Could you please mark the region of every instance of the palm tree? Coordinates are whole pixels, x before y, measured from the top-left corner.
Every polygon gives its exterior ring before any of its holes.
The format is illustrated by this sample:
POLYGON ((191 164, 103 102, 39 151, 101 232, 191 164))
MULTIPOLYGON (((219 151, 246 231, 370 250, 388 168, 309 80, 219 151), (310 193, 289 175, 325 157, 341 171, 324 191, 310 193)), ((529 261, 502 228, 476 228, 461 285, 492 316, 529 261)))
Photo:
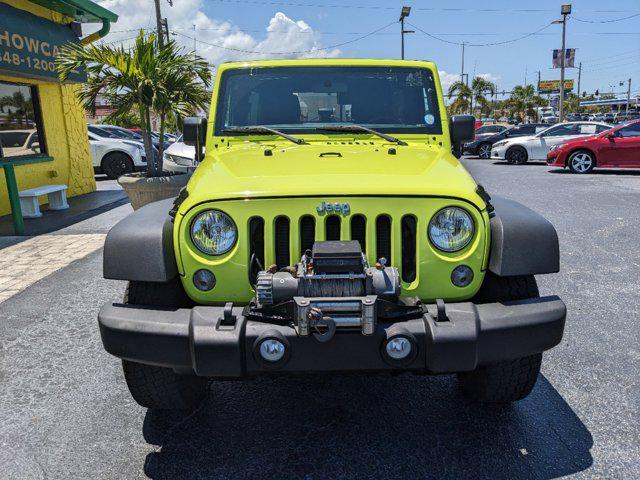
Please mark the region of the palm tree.
POLYGON ((469 86, 462 81, 456 81, 448 88, 448 97, 450 98, 456 95, 456 99, 450 104, 449 108, 452 114, 459 113, 464 113, 468 111, 471 104, 471 100, 473 93, 469 86))
POLYGON ((525 116, 534 117, 536 113, 535 107, 545 106, 548 102, 542 97, 535 95, 535 89, 533 85, 527 85, 523 86, 519 85, 513 88, 510 98, 507 103, 509 109, 512 115, 516 114, 524 118, 525 116))
POLYGON ((473 103, 474 99, 480 106, 480 116, 482 116, 482 112, 491 106, 490 102, 484 94, 494 95, 496 91, 496 87, 494 83, 482 77, 475 77, 472 82, 471 89, 472 93, 471 100, 471 106, 470 110, 473 114, 473 103))
POLYGON ((16 91, 11 96, 7 95, 0 98, 0 112, 5 113, 4 109, 7 107, 6 116, 6 123, 21 126, 31 127, 30 120, 34 118, 34 110, 32 100, 26 97, 22 91, 16 91))
POLYGON ((162 142, 159 158, 155 162, 151 140, 151 115, 154 111, 160 118, 162 139, 164 136, 164 127, 167 115, 180 115, 205 106, 208 98, 207 88, 211 81, 211 74, 206 61, 193 53, 186 54, 172 41, 161 45, 155 34, 146 35, 141 30, 132 48, 125 50, 124 46, 114 47, 105 44, 84 46, 73 44, 62 47, 58 62, 60 77, 63 82, 73 70, 85 69, 88 81, 79 90, 79 98, 87 110, 95 114, 97 97, 102 96, 115 108, 114 115, 123 115, 137 108, 143 133, 144 145, 147 161, 147 176, 162 176, 162 142))

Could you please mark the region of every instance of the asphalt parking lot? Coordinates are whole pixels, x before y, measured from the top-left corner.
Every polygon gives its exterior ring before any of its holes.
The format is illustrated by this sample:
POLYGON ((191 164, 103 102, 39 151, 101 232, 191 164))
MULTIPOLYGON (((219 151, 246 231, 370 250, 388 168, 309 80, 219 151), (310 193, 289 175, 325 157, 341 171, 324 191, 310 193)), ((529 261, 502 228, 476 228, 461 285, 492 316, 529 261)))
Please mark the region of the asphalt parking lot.
MULTIPOLYGON (((488 160, 464 160, 472 175, 492 194, 510 197, 545 215, 557 227, 561 244, 562 273, 538 278, 542 294, 560 294, 569 308, 563 344, 546 354, 538 384, 529 398, 505 410, 471 404, 458 396, 454 377, 384 376, 347 376, 264 379, 248 382, 220 382, 213 384, 205 402, 192 415, 151 414, 135 404, 126 390, 119 362, 102 350, 97 327, 97 311, 104 302, 121 300, 125 284, 102 279, 101 249, 47 277, 0 304, 0 478, 158 478, 412 478, 552 479, 561 477, 623 479, 640 479, 640 319, 639 280, 640 171, 609 171, 583 176, 551 171, 544 165, 509 166, 488 160)), ((77 225, 77 231, 102 231, 130 210, 127 205, 77 225)))

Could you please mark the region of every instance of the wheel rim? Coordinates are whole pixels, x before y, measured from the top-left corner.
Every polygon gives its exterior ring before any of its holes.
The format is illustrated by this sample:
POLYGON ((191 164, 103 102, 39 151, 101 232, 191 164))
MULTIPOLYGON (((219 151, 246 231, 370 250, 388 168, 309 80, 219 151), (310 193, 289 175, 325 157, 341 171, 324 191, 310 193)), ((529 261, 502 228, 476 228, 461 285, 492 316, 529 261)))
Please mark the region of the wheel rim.
POLYGON ((524 154, 522 150, 520 149, 515 149, 511 151, 510 155, 510 159, 515 163, 521 163, 524 159, 524 154))
POLYGON ((479 151, 479 157, 482 158, 489 158, 491 149, 491 145, 485 144, 480 146, 479 151))
POLYGON ((579 153, 572 156, 571 164, 574 170, 583 173, 588 171, 592 167, 593 161, 590 155, 586 153, 579 153))
POLYGON ((107 169, 107 173, 113 176, 120 176, 126 173, 128 169, 127 160, 123 157, 118 156, 111 159, 108 163, 107 169))

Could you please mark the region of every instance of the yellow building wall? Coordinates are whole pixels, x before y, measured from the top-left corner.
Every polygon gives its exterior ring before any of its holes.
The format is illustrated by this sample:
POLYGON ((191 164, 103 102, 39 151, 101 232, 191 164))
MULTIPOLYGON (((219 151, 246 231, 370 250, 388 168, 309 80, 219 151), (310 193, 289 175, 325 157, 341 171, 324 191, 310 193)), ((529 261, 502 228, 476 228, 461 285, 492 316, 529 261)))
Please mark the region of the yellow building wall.
MULTIPOLYGON (((53 157, 53 161, 15 166, 18 188, 22 190, 50 184, 65 184, 69 187, 67 193, 69 197, 95 191, 96 187, 90 153, 85 113, 74 94, 79 85, 39 81, 0 75, 0 81, 25 84, 38 86, 43 124, 48 156, 53 157)), ((63 23, 70 20, 57 13, 22 0, 3 0, 3 2, 56 22, 63 23)), ((0 215, 11 213, 4 174, 0 171, 0 215)), ((47 196, 40 197, 40 203, 47 203, 47 196)))

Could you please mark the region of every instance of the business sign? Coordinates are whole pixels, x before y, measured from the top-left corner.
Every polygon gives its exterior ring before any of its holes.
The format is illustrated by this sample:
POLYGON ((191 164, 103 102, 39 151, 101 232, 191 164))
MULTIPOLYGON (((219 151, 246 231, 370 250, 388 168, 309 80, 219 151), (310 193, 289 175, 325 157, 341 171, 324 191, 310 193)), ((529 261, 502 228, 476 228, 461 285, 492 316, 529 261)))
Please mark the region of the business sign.
MULTIPOLYGON (((556 93, 560 93, 560 80, 541 80, 538 84, 538 93, 545 93, 549 94, 556 93)), ((565 92, 573 90, 574 86, 574 80, 573 79, 569 80, 564 80, 564 88, 565 92)))
MULTIPOLYGON (((565 57, 564 68, 575 68, 575 49, 565 49, 565 57)), ((561 68, 561 60, 562 56, 561 53, 561 49, 553 49, 553 59, 552 64, 553 68, 561 68)))
MULTIPOLYGON (((55 61, 61 47, 69 43, 77 43, 78 39, 74 34, 70 27, 54 23, 43 18, 5 4, 0 2, 0 72, 13 76, 43 79, 59 79, 55 61)), ((69 77, 69 82, 82 82, 86 81, 85 73, 73 72, 69 77)))

